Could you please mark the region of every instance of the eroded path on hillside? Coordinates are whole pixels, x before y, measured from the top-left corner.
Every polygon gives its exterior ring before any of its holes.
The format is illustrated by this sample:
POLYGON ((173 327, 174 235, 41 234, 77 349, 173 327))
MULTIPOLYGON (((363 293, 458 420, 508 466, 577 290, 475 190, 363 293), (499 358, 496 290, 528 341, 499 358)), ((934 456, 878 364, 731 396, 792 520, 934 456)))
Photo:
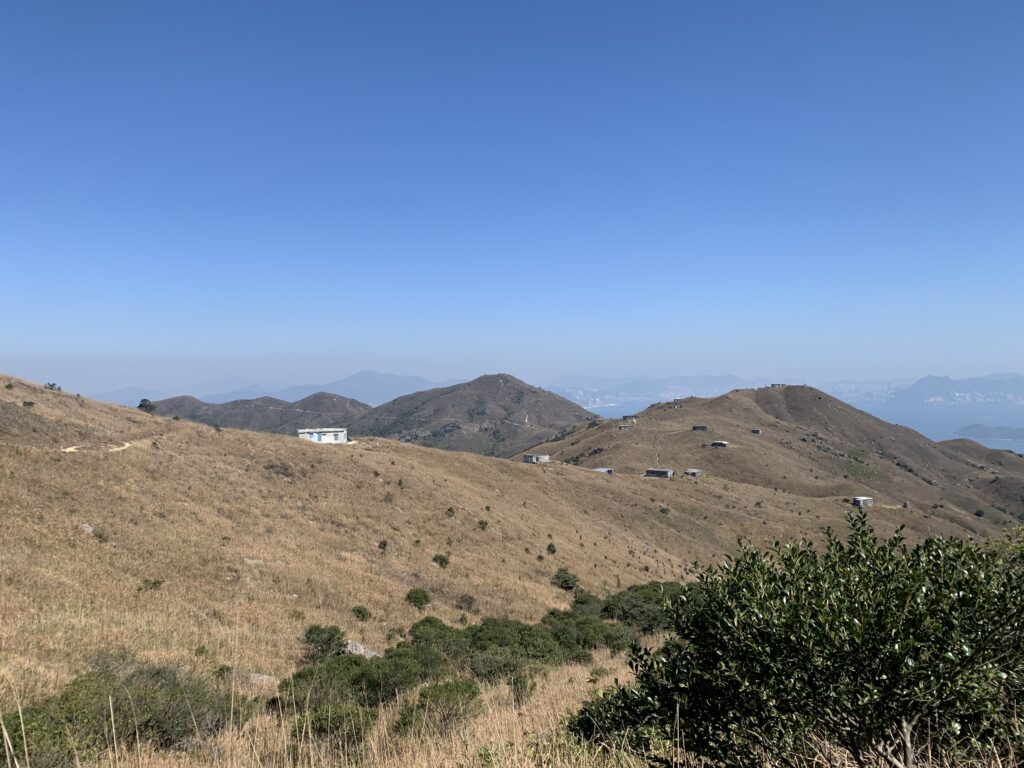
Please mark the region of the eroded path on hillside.
POLYGON ((106 443, 100 444, 89 444, 89 443, 61 448, 61 451, 65 453, 76 453, 82 451, 101 451, 111 453, 125 450, 134 444, 130 441, 126 441, 119 445, 106 443))

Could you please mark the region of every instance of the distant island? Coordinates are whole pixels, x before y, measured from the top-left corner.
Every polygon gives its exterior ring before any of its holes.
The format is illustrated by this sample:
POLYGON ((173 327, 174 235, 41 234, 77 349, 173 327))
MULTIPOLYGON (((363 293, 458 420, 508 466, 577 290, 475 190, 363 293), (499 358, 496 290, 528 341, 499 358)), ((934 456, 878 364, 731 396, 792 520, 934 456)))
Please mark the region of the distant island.
POLYGON ((963 428, 957 432, 958 436, 974 439, 1013 440, 1024 440, 1024 428, 1016 427, 990 426, 991 425, 973 424, 963 428))

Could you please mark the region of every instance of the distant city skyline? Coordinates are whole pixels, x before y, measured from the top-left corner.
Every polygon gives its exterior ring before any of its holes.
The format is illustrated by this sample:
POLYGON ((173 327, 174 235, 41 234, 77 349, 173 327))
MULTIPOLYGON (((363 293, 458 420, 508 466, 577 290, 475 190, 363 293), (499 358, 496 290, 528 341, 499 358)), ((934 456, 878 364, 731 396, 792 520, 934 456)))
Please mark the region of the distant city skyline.
POLYGON ((1024 5, 1012 2, 714 3, 451 3, 145 4, 103 1, 85 4, 22 3, 5 7, 0 26, 0 272, 5 289, 0 371, 95 392, 130 386, 184 387, 231 377, 272 387, 331 380, 367 368, 442 380, 505 371, 541 385, 573 373, 603 376, 713 374, 794 381, 915 379, 931 373, 962 377, 1024 368, 1024 255, 1024 45, 1024 5))

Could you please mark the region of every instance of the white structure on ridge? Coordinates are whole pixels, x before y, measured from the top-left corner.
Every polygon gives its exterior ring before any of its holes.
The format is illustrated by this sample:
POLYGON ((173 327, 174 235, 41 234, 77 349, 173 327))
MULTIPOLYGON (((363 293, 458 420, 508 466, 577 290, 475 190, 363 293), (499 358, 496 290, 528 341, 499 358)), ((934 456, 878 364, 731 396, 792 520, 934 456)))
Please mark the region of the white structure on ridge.
POLYGON ((348 442, 348 434, 346 428, 309 428, 297 430, 298 438, 314 442, 328 444, 340 444, 348 442))

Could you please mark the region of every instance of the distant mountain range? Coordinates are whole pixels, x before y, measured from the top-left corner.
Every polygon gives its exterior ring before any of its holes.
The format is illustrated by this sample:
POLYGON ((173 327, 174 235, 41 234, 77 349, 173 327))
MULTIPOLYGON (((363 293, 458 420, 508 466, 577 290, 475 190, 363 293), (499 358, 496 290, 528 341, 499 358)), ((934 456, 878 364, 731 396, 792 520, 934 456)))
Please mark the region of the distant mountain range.
MULTIPOLYGON (((1007 373, 963 379, 931 375, 915 381, 838 381, 817 384, 823 391, 888 421, 914 428, 932 439, 941 440, 958 436, 964 427, 975 424, 991 427, 1024 428, 1024 374, 1007 373)), ((556 381, 548 390, 598 415, 613 418, 639 411, 655 403, 686 397, 715 397, 736 389, 773 383, 766 380, 747 380, 730 374, 702 376, 646 377, 621 377, 567 376, 556 381)), ((422 377, 365 371, 322 385, 299 385, 273 391, 247 385, 198 396, 206 404, 220 404, 269 397, 291 405, 318 392, 327 392, 376 407, 406 395, 453 385, 459 382, 434 382, 422 377)), ((155 401, 168 398, 167 394, 141 388, 129 388, 97 397, 134 406, 143 396, 155 401)))
POLYGON ((225 403, 205 402, 191 396, 168 398, 154 402, 157 415, 183 418, 218 426, 288 434, 302 428, 321 426, 347 427, 351 435, 385 437, 426 446, 473 452, 485 455, 508 457, 594 416, 578 405, 548 391, 527 384, 507 374, 481 376, 470 382, 426 390, 399 397, 375 408, 361 401, 325 392, 316 393, 294 402, 268 396, 233 400, 225 403))
POLYGON ((215 426, 288 434, 293 434, 298 429, 322 426, 346 426, 371 410, 369 405, 356 400, 321 391, 295 402, 269 397, 235 400, 224 403, 208 403, 191 396, 174 397, 154 402, 155 414, 183 418, 215 426))
MULTIPOLYGON (((451 385, 462 381, 458 379, 436 382, 420 376, 390 374, 373 371, 361 371, 347 377, 322 384, 293 385, 281 389, 273 390, 238 380, 232 381, 229 389, 214 385, 198 386, 191 395, 209 404, 222 404, 242 400, 249 400, 266 397, 291 403, 321 392, 338 395, 374 406, 382 404, 402 395, 433 388, 451 385)), ((143 387, 128 387, 112 391, 91 395, 100 401, 136 406, 141 399, 155 401, 169 398, 172 394, 167 391, 143 387)))
POLYGON ((881 418, 910 426, 934 439, 946 439, 955 436, 967 425, 974 424, 1009 427, 1024 427, 1024 374, 995 374, 990 376, 957 380, 942 376, 929 376, 894 392, 884 403, 866 409, 881 418))
POLYGON ((974 424, 963 428, 957 432, 959 436, 977 440, 993 440, 1024 441, 1024 428, 993 426, 974 424))

